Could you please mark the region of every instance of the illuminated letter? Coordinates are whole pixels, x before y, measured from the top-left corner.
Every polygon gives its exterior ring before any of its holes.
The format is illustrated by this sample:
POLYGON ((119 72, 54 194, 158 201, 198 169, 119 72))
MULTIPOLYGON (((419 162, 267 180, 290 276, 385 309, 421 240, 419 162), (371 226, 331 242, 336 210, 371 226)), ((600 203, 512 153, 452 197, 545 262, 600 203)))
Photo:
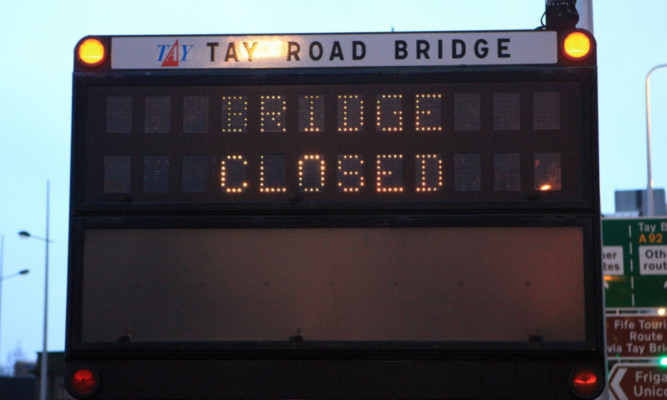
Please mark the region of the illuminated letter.
POLYGON ((402 181, 402 154, 378 154, 376 168, 377 172, 376 183, 376 188, 377 192, 403 192, 402 181))
POLYGON ((441 108, 442 94, 416 94, 415 103, 415 116, 416 114, 415 127, 415 131, 442 131, 441 116, 441 108))
POLYGON ((227 193, 243 193, 247 190, 248 184, 246 180, 247 165, 247 161, 243 155, 228 155, 221 160, 221 189, 227 193))
POLYGON ((442 188, 443 184, 442 156, 439 154, 417 154, 415 160, 415 186, 417 192, 431 192, 438 191, 442 188))
POLYGON ((324 96, 316 95, 303 95, 299 97, 299 105, 298 109, 299 113, 299 132, 320 132, 324 130, 324 96))
POLYGON ((267 193, 286 192, 285 179, 285 156, 281 154, 271 154, 267 155, 260 155, 260 193, 267 193))
POLYGON ((221 122, 221 131, 224 133, 239 132, 246 132, 247 128, 247 100, 246 96, 222 96, 221 100, 221 113, 222 117, 221 122))
POLYGON ((347 155, 337 155, 337 192, 358 192, 363 189, 364 184, 363 167, 363 155, 353 154, 347 155))
POLYGON ((260 125, 260 132, 286 132, 286 101, 282 95, 268 95, 266 96, 261 96, 260 125))
POLYGON ((402 94, 384 94, 380 95, 377 95, 377 100, 376 115, 377 119, 376 126, 378 131, 393 132, 402 131, 403 126, 402 113, 402 94))
POLYGON ((299 189, 300 192, 319 192, 324 188, 325 182, 325 160, 319 155, 304 155, 299 158, 298 163, 299 189))
POLYGON ((357 132, 363 129, 364 121, 364 104, 362 95, 352 94, 354 95, 338 95, 337 102, 337 128, 338 132, 357 132))

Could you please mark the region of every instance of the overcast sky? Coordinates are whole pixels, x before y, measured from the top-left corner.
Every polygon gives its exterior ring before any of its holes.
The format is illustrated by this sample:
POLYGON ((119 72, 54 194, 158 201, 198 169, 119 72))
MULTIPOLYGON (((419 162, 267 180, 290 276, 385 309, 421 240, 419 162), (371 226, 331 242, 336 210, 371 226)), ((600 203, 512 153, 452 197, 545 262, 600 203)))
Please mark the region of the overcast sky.
MULTIPOLYGON (((16 233, 25 229, 38 236, 45 235, 45 181, 51 180, 51 238, 48 347, 51 351, 64 350, 71 116, 71 76, 74 46, 81 37, 91 34, 243 34, 264 33, 430 31, 532 29, 538 26, 544 7, 544 0, 465 0, 357 1, 339 0, 334 2, 304 1, 154 1, 150 0, 82 1, 6 1, 0 8, 0 163, 0 233, 4 236, 4 276, 27 267, 32 271, 29 275, 12 278, 3 282, 0 315, 0 363, 6 364, 10 356, 19 349, 27 360, 34 360, 41 349, 44 287, 44 243, 37 240, 21 240, 16 233)), ((667 26, 667 0, 599 0, 594 2, 594 29, 598 44, 602 212, 614 212, 614 190, 646 188, 646 148, 645 77, 651 67, 667 62, 667 26)), ((652 82, 654 182, 657 188, 667 184, 667 113, 667 69, 655 73, 652 82)))

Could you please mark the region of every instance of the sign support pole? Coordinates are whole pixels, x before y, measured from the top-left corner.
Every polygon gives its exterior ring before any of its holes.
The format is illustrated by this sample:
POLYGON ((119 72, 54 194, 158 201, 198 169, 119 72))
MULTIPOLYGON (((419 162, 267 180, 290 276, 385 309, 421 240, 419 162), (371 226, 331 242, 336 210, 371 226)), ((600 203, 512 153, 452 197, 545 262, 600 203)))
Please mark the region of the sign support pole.
POLYGON ((579 0, 576 5, 580 18, 577 27, 588 31, 593 33, 594 29, 593 16, 593 7, 592 0, 579 0))
POLYGON ((652 73, 656 70, 662 68, 667 67, 667 64, 662 64, 654 67, 647 73, 645 84, 646 90, 646 109, 647 119, 646 117, 647 125, 647 188, 648 206, 648 216, 654 216, 654 210, 653 187, 651 160, 651 129, 650 106, 650 78, 652 73))

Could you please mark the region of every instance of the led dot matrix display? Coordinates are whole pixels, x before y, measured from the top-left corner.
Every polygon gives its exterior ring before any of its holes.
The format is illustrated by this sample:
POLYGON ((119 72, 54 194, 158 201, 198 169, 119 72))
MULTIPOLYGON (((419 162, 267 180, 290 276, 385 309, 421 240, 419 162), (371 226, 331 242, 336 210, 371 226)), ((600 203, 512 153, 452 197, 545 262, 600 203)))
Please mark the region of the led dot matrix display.
POLYGON ((317 201, 440 201, 490 199, 525 201, 529 196, 549 196, 555 199, 576 197, 583 186, 577 174, 582 155, 578 154, 577 119, 563 117, 574 113, 582 100, 574 84, 535 83, 498 83, 488 84, 433 83, 348 85, 344 84, 273 86, 166 87, 156 91, 152 86, 110 90, 97 88, 92 99, 103 112, 90 129, 90 147, 100 165, 101 174, 90 178, 99 182, 88 198, 111 199, 128 194, 135 201, 166 202, 289 201, 294 198, 317 201))

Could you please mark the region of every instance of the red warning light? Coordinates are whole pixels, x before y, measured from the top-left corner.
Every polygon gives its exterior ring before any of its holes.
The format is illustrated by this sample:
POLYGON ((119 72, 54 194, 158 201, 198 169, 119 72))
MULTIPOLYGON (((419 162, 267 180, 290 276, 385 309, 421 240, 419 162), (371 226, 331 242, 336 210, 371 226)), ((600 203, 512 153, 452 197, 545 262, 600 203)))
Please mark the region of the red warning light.
POLYGON ((572 386, 577 394, 583 397, 588 397, 594 395, 598 390, 599 383, 599 379, 596 373, 588 369, 583 369, 578 371, 573 375, 572 382, 572 386))
POLYGON ((90 369, 86 368, 82 368, 75 371, 71 379, 71 387, 73 391, 82 396, 88 396, 92 394, 96 389, 98 385, 98 380, 97 375, 90 369))

